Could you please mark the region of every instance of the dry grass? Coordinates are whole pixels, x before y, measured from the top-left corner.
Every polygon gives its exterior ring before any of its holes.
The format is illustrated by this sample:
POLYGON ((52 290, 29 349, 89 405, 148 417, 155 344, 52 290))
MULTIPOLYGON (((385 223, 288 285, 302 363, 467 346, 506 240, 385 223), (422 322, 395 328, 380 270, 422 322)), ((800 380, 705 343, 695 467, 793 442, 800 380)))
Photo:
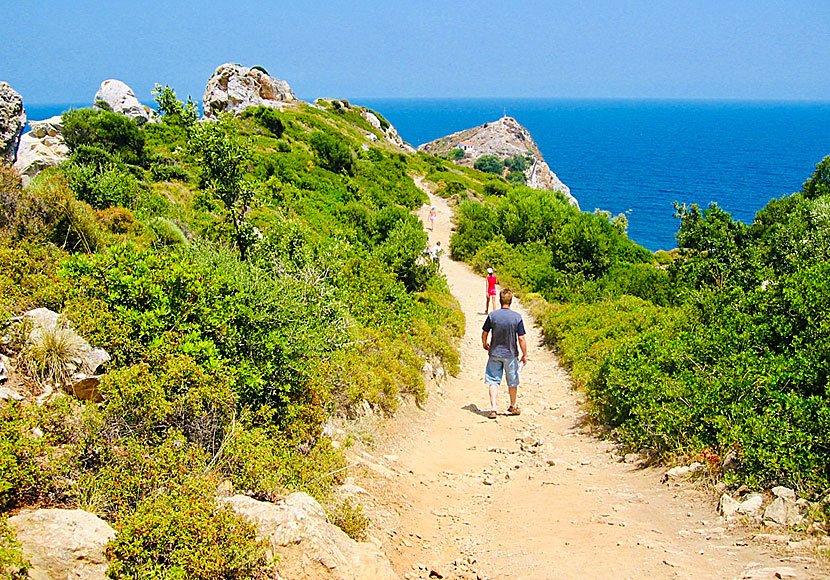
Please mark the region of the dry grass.
POLYGON ((65 324, 60 324, 39 330, 37 339, 26 346, 21 353, 21 360, 29 373, 40 385, 50 384, 58 386, 64 386, 68 384, 71 376, 76 370, 85 343, 74 331, 65 324))

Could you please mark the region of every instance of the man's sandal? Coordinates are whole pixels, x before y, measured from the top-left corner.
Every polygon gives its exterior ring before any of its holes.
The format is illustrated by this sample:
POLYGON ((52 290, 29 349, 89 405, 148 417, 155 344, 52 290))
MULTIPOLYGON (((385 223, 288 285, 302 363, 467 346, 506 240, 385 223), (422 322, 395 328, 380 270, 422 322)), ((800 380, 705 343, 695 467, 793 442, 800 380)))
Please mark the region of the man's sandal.
POLYGON ((508 414, 513 415, 520 415, 521 411, 519 407, 517 406, 509 406, 507 410, 508 414))
POLYGON ((487 416, 490 419, 496 419, 497 417, 497 412, 493 410, 492 412, 491 410, 487 416))

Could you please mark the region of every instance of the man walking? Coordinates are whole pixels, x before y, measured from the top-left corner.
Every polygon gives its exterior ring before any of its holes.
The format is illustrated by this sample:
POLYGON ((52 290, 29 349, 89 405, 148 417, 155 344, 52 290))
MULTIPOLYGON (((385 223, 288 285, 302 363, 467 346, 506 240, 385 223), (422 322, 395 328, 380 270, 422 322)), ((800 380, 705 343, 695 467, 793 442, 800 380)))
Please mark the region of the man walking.
POLYGON ((503 374, 506 374, 510 401, 507 411, 509 415, 520 415, 520 410, 517 405, 517 394, 519 383, 519 370, 518 347, 522 350, 521 362, 523 366, 527 361, 527 349, 524 324, 521 315, 510 309, 514 293, 508 289, 503 289, 499 295, 501 308, 489 314, 482 328, 482 345, 489 353, 485 376, 485 382, 489 388, 491 408, 488 418, 493 419, 497 418, 497 397, 503 374))

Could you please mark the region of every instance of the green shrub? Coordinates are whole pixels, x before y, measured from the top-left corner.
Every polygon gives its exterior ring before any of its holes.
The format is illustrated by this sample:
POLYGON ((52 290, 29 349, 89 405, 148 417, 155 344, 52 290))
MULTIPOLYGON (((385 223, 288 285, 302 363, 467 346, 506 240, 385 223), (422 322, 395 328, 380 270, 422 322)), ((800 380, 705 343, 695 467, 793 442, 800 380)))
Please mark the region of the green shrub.
POLYGON ((29 577, 28 572, 30 565, 22 553, 21 548, 8 524, 4 516, 0 521, 0 572, 5 580, 25 580, 29 577))
POLYGON ((71 154, 80 147, 86 145, 100 148, 112 154, 117 154, 125 163, 140 164, 144 161, 144 137, 137 124, 126 116, 103 110, 79 109, 66 112, 62 114, 63 126, 62 137, 71 154))
POLYGON ((163 246, 186 245, 188 241, 187 237, 178 225, 171 220, 165 218, 155 217, 146 222, 155 235, 154 245, 163 246))
POLYGON ((352 498, 348 498, 338 503, 328 513, 329 518, 332 523, 342 529, 348 536, 357 541, 365 541, 367 529, 370 523, 370 519, 365 514, 361 505, 352 498))
POLYGON ((87 503, 106 519, 119 521, 133 513, 144 499, 155 497, 187 484, 203 471, 209 460, 202 450, 190 443, 180 434, 173 432, 163 439, 154 441, 141 441, 137 439, 124 439, 111 432, 108 423, 111 415, 105 417, 100 427, 104 432, 104 438, 94 442, 94 448, 88 450, 98 456, 97 461, 92 463, 92 469, 79 476, 74 493, 76 497, 86 498, 87 503), (108 444, 107 439, 114 439, 108 444))
POLYGON ((492 179, 485 182, 484 187, 484 193, 487 195, 491 195, 502 196, 506 195, 510 187, 508 184, 500 180, 492 179))
POLYGON ((123 234, 131 230, 135 221, 135 216, 131 210, 121 207, 114 206, 95 211, 96 219, 110 231, 114 233, 123 234))
POLYGON ((337 138, 327 133, 320 131, 314 131, 309 137, 309 142, 321 165, 325 168, 335 173, 343 172, 348 174, 352 174, 354 162, 352 151, 341 141, 337 138))
POLYGON ((504 163, 497 155, 483 155, 476 160, 474 164, 475 169, 486 173, 490 173, 500 175, 504 169, 504 163))
POLYGON ((86 164, 71 161, 64 164, 61 169, 67 179, 68 184, 79 200, 87 202, 94 208, 104 208, 112 206, 133 206, 141 188, 140 182, 132 174, 122 166, 112 163, 101 166, 92 163, 86 164))
POLYGON ((253 526, 216 501, 209 482, 194 482, 171 488, 157 495, 150 496, 139 505, 135 512, 123 520, 118 527, 118 536, 107 545, 106 554, 110 565, 107 571, 108 578, 138 580, 148 578, 194 580, 240 580, 267 576, 270 570, 266 558, 264 541, 258 540, 253 526))
POLYGON ((21 240, 26 239, 54 244, 69 251, 78 251, 93 252, 102 244, 103 238, 99 225, 90 206, 76 199, 63 176, 59 173, 51 171, 40 172, 17 200, 12 212, 8 229, 13 239, 21 240))
POLYGON ((447 156, 448 159, 456 161, 462 159, 465 154, 464 150, 459 148, 455 148, 448 153, 447 156))
POLYGON ((150 168, 150 173, 153 181, 159 182, 176 180, 184 182, 188 182, 190 177, 187 171, 181 167, 170 163, 154 162, 150 168))
POLYGON ((187 127, 194 125, 198 119, 198 105, 189 98, 186 104, 178 100, 175 91, 167 85, 162 88, 160 84, 156 83, 152 93, 157 104, 159 112, 162 116, 165 123, 187 127))
POLYGON ((247 108, 242 114, 242 118, 253 118, 264 128, 270 132, 275 138, 281 138, 285 130, 285 126, 279 113, 274 109, 270 107, 260 106, 247 108))
MULTIPOLYGON (((331 446, 329 440, 318 437, 309 438, 301 435, 293 438, 267 427, 246 427, 239 425, 236 431, 228 434, 218 460, 213 467, 217 472, 231 481, 236 489, 267 497, 298 491, 305 491, 321 500, 326 497, 332 482, 337 480, 335 472, 345 466, 342 454, 331 446)), ((266 407, 259 410, 252 422, 271 423, 269 415, 273 410, 266 407)))
POLYGON ((0 507, 5 509, 35 501, 42 495, 47 486, 51 473, 38 463, 47 459, 47 452, 44 440, 32 436, 32 430, 37 424, 35 410, 21 403, 13 402, 0 406, 0 507))

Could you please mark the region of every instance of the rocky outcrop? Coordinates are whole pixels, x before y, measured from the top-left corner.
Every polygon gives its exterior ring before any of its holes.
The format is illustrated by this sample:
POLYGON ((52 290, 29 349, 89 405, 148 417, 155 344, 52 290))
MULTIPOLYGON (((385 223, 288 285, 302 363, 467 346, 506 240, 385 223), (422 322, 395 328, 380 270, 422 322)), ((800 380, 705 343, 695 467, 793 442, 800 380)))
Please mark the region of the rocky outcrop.
POLYGON ((100 375, 96 374, 101 365, 110 360, 110 355, 102 349, 94 348, 66 324, 57 313, 46 308, 38 308, 24 313, 23 318, 30 328, 26 343, 30 347, 44 341, 49 336, 53 336, 57 333, 62 333, 62 341, 67 347, 71 360, 66 361, 69 378, 69 390, 80 399, 101 402, 102 400, 98 387, 100 383, 100 375))
POLYGON ((388 559, 371 543, 354 541, 341 530, 327 521, 325 511, 315 500, 305 493, 296 493, 275 504, 258 501, 246 496, 238 495, 220 500, 225 502, 237 513, 257 527, 258 536, 268 541, 270 557, 274 558, 280 577, 296 580, 318 580, 325 577, 334 580, 397 580, 397 576, 392 569, 388 559))
POLYGON ((27 120, 21 95, 16 92, 7 83, 0 81, 0 158, 5 161, 11 163, 15 161, 20 137, 27 120))
POLYGON ((227 63, 220 66, 208 81, 203 99, 204 116, 210 118, 224 112, 238 115, 248 107, 263 106, 281 109, 285 103, 294 102, 296 98, 288 83, 270 76, 260 68, 250 68, 237 64, 227 63))
POLYGON ((24 185, 42 170, 51 167, 57 167, 67 159, 69 152, 68 147, 64 144, 62 136, 63 125, 61 116, 55 116, 42 121, 31 121, 29 124, 32 129, 21 137, 16 161, 14 165, 23 178, 24 185))
POLYGON ((127 116, 142 125, 149 121, 152 115, 152 110, 140 102, 131 88, 122 81, 114 79, 104 80, 94 98, 94 109, 104 109, 127 116))
POLYGON ((105 546, 115 535, 115 531, 104 521, 93 514, 81 510, 42 509, 33 511, 26 511, 9 518, 8 522, 22 548, 23 556, 30 562, 28 577, 34 580, 70 579, 75 580, 105 580, 108 565, 104 554, 105 546))
POLYGON ((407 152, 412 153, 416 151, 411 145, 403 141, 395 127, 386 121, 382 122, 378 116, 373 111, 364 108, 361 113, 364 118, 374 127, 382 132, 389 143, 407 152))
POLYGON ((464 156, 455 162, 472 168, 476 160, 485 155, 494 155, 502 159, 512 158, 517 155, 532 157, 532 164, 524 171, 527 185, 533 188, 559 191, 566 195, 572 205, 578 206, 577 200, 571 195, 568 187, 558 178, 545 161, 540 150, 527 129, 514 118, 505 116, 498 120, 478 127, 462 131, 419 146, 418 149, 434 155, 445 155, 456 148, 464 151, 464 156))

